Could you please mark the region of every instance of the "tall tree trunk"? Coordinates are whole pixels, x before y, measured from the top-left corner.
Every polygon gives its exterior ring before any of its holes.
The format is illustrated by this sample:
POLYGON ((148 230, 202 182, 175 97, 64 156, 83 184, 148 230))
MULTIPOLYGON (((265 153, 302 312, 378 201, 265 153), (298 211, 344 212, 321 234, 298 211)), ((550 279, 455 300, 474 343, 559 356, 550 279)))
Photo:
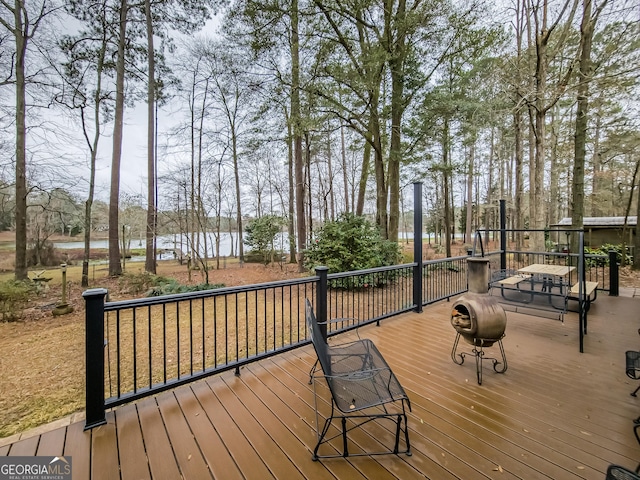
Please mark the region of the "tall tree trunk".
MULTIPOLYGON (((631 209, 633 200, 634 192, 636 185, 636 181, 640 167, 640 162, 636 162, 634 171, 630 187, 629 197, 628 200, 624 215, 624 220, 623 224, 622 233, 621 252, 622 252, 620 265, 623 267, 626 265, 627 256, 626 255, 627 248, 628 228, 628 218, 630 214, 631 209)), ((637 225, 637 219, 636 222, 637 225)))
POLYGON ((560 220, 561 202, 561 198, 559 186, 560 169, 558 154, 559 136, 558 132, 560 122, 558 105, 556 105, 551 111, 550 157, 549 176, 550 177, 548 218, 545 224, 553 223, 560 220))
MULTIPOLYGON (((592 17, 592 0, 583 0, 583 15, 581 23, 580 50, 577 96, 576 124, 574 148, 574 162, 572 188, 572 228, 582 227, 584 214, 584 171, 586 155, 586 145, 588 122, 588 112, 589 84, 593 75, 593 66, 591 60, 592 41, 597 17, 609 0, 604 0, 599 6, 596 14, 592 17)), ((578 241, 575 237, 571 250, 578 251, 578 241)))
POLYGON ((465 239, 466 243, 471 243, 473 206, 473 181, 475 173, 474 171, 475 155, 475 134, 472 134, 472 139, 469 146, 468 168, 467 185, 467 193, 466 204, 467 202, 465 225, 465 239))
POLYGON ((602 125, 602 120, 601 115, 596 114, 595 128, 594 130, 592 164, 593 168, 592 181, 592 187, 590 215, 593 216, 601 216, 603 212, 601 202, 601 195, 597 194, 597 192, 601 192, 602 184, 602 161, 600 147, 600 137, 602 125))
POLYGON ((350 210, 349 199, 349 189, 347 169, 347 164, 346 151, 344 129, 344 125, 340 125, 341 143, 341 158, 343 177, 344 196, 345 208, 344 212, 348 214, 350 210))
POLYGON ((449 119, 445 117, 444 121, 442 137, 443 171, 443 180, 444 218, 445 240, 446 258, 451 257, 451 221, 450 204, 449 181, 450 174, 449 163, 449 119))
POLYGON ((15 192, 16 212, 16 242, 15 265, 15 280, 24 280, 28 279, 27 262, 27 197, 26 174, 26 94, 25 61, 28 39, 28 24, 23 24, 23 13, 24 5, 22 1, 16 0, 14 4, 14 33, 16 49, 15 65, 16 83, 16 178, 15 192))
POLYGON ((329 200, 330 219, 333 221, 335 220, 335 201, 334 182, 333 177, 332 158, 331 139, 330 128, 330 124, 328 125, 327 144, 327 158, 328 178, 329 200))
POLYGON ((289 263, 296 263, 297 261, 296 239, 295 228, 295 193, 294 170, 294 157, 292 139, 293 141, 292 127, 289 115, 285 111, 285 118, 287 118, 287 139, 288 161, 288 189, 289 193, 288 197, 288 235, 290 255, 289 263))
POLYGON ((305 200, 304 173, 302 142, 301 108, 300 89, 300 78, 299 39, 299 23, 298 0, 292 0, 291 5, 291 76, 292 80, 291 91, 291 119, 293 126, 294 154, 296 209, 298 252, 298 272, 304 272, 304 252, 306 245, 305 200))
POLYGON ((372 147, 374 155, 374 167, 376 182, 376 222, 380 230, 382 238, 388 239, 388 219, 387 206, 388 192, 386 178, 386 171, 382 151, 381 128, 377 110, 378 106, 376 101, 375 106, 371 108, 373 117, 371 134, 373 143, 372 147))
POLYGON ((150 273, 156 274, 155 241, 156 230, 155 179, 155 51, 153 41, 153 27, 151 11, 151 0, 145 0, 145 13, 148 54, 147 110, 147 172, 148 178, 147 185, 148 189, 147 194, 148 199, 146 235, 146 245, 145 270, 150 273))
MULTIPOLYGON (((487 231, 485 235, 485 238, 488 243, 489 239, 488 230, 492 229, 492 223, 493 210, 492 208, 494 193, 497 190, 500 196, 500 187, 503 188, 503 184, 504 178, 500 178, 498 182, 500 186, 498 190, 494 186, 495 154, 495 127, 492 127, 490 137, 489 165, 488 166, 488 183, 489 187, 487 190, 487 197, 486 199, 487 207, 484 212, 484 226, 487 231)), ((499 198, 503 198, 501 195, 499 198)))
POLYGON ((386 0, 385 13, 389 55, 389 67, 391 79, 391 132, 388 168, 389 208, 389 216, 388 239, 397 243, 398 238, 399 214, 401 148, 402 118, 405 107, 404 90, 404 64, 407 53, 406 40, 406 0, 398 0, 397 10, 393 16, 393 0, 386 0), (393 36, 392 28, 395 28, 395 40, 393 36))
MULTIPOLYGON (((360 177, 358 185, 358 193, 355 213, 359 216, 363 215, 366 192, 370 165, 372 146, 366 139, 363 148, 363 157, 360 177)), ((371 115, 368 124, 368 134, 372 136, 373 122, 373 115, 371 115)))
POLYGON ((109 275, 114 276, 122 275, 122 269, 119 246, 119 198, 121 154, 123 133, 124 105, 125 53, 128 6, 127 0, 120 0, 120 14, 118 46, 116 69, 116 101, 114 119, 113 144, 112 155, 109 213, 109 275))
POLYGON ((84 234, 84 252, 82 266, 81 286, 85 288, 89 286, 89 270, 92 210, 95 188, 95 181, 96 165, 98 146, 101 134, 102 75, 106 53, 107 42, 106 37, 103 36, 101 47, 98 54, 96 72, 97 78, 93 101, 94 129, 93 140, 90 143, 87 131, 85 127, 84 114, 82 117, 83 131, 91 153, 90 162, 89 190, 87 199, 85 203, 84 234))
POLYGON ((237 136, 234 128, 233 127, 232 136, 233 160, 234 175, 236 196, 237 214, 238 238, 239 242, 238 249, 240 263, 244 261, 243 232, 242 207, 241 202, 240 176, 237 146, 237 136))

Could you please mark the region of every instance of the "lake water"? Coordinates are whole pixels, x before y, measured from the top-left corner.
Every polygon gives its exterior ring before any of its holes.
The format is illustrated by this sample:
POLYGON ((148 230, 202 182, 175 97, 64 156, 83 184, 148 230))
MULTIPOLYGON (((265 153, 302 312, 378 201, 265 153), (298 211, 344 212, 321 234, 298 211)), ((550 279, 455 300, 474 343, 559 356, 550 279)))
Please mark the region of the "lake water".
MULTIPOLYGON (((188 241, 185 236, 175 235, 157 236, 158 259, 166 258, 173 253, 160 253, 161 250, 167 250, 181 252, 186 255, 188 248, 188 241)), ((231 256, 232 241, 234 245, 233 251, 237 253, 238 247, 238 239, 235 233, 232 240, 230 233, 222 233, 220 237, 220 256, 231 256)), ((75 241, 71 242, 55 242, 54 247, 61 249, 84 248, 84 241, 75 241)), ((277 249, 282 250, 288 249, 288 238, 287 231, 277 235, 275 245, 277 249)), ((208 249, 208 257, 215 257, 214 247, 215 248, 213 233, 207 235, 208 249)), ((145 239, 132 239, 129 245, 129 249, 145 249, 145 239)), ((108 240, 91 240, 91 248, 100 249, 108 249, 108 240)), ((132 257, 133 261, 144 259, 144 257, 132 257)), ((246 251, 251 250, 245 245, 244 250, 246 251)), ((201 246, 205 242, 201 240, 201 246)))

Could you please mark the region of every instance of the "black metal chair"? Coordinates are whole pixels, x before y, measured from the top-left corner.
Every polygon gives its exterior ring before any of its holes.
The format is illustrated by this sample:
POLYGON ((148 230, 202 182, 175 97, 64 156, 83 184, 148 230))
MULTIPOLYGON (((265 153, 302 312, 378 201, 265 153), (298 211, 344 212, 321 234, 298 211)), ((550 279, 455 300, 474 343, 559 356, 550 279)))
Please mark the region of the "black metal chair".
MULTIPOLYGON (((630 378, 636 380, 640 380, 640 351, 625 351, 626 363, 626 375, 630 378)), ((639 389, 640 391, 640 386, 638 386, 630 395, 636 397, 639 389)))
POLYGON ((410 401, 404 390, 373 342, 367 338, 340 345, 328 345, 313 311, 311 303, 306 299, 305 316, 318 361, 311 373, 314 390, 314 397, 316 420, 317 443, 313 451, 313 459, 349 456, 347 433, 374 420, 387 419, 395 422, 395 442, 393 448, 378 452, 356 454, 351 456, 405 453, 411 455, 406 409, 411 410, 410 401), (331 393, 331 413, 320 430, 316 384, 316 380, 320 376, 324 377, 331 393), (318 451, 321 445, 330 441, 342 436, 342 454, 319 455, 318 451), (332 436, 327 435, 334 419, 341 419, 341 426, 338 433, 332 436), (405 436, 406 450, 399 451, 401 432, 405 436), (316 368, 319 363, 324 375, 317 375, 316 368))
POLYGON ((640 476, 636 473, 621 466, 612 464, 608 467, 605 480, 640 480, 640 476))

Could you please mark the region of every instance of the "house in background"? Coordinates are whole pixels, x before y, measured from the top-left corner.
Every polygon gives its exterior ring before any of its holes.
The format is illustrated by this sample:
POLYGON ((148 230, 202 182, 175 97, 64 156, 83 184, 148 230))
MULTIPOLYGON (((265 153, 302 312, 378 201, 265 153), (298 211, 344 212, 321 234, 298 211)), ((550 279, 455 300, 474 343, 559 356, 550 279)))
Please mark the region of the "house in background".
MULTIPOLYGON (((621 216, 619 217, 583 217, 583 223, 585 234, 584 238, 585 246, 596 248, 606 244, 620 245, 624 242, 628 246, 633 245, 637 220, 637 216, 630 216, 626 217, 626 230, 625 227, 625 217, 621 216), (623 231, 626 231, 625 238, 623 238, 623 231)), ((571 226, 571 218, 565 217, 556 224, 550 225, 552 227, 562 227, 566 228, 571 226)))

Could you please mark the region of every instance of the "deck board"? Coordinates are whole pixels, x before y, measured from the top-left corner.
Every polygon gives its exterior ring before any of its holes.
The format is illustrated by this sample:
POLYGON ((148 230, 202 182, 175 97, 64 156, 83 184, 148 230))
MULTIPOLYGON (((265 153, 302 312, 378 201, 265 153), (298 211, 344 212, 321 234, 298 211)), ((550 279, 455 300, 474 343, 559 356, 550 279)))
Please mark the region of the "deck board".
POLYGON ((36 436, 24 439, 17 442, 12 445, 9 451, 9 456, 31 456, 35 455, 40 438, 40 436, 36 436))
POLYGON ((106 417, 107 423, 93 429, 92 433, 91 456, 91 478, 98 480, 115 480, 120 478, 120 474, 119 469, 115 469, 113 465, 119 465, 119 458, 117 444, 116 433, 115 416, 113 412, 108 412, 106 417))
POLYGON ((182 411, 173 392, 166 392, 157 396, 158 405, 170 439, 178 465, 181 471, 183 478, 187 479, 191 478, 203 480, 213 478, 211 473, 190 430, 182 411))
POLYGON ((37 450, 36 455, 41 456, 59 456, 63 455, 65 437, 66 433, 66 429, 57 429, 43 433, 40 439, 37 450))
POLYGON ((151 397, 143 400, 137 403, 137 410, 147 453, 147 459, 152 478, 180 478, 181 474, 176 461, 171 445, 171 441, 168 436, 155 398, 151 397))
POLYGON ((261 478, 268 479, 275 478, 265 464, 259 453, 255 451, 233 418, 228 414, 207 382, 200 382, 192 384, 192 389, 197 396, 208 417, 219 433, 224 444, 245 478, 261 478))
MULTIPOLYGON (((638 384, 624 374, 624 351, 640 348, 637 318, 627 314, 639 308, 638 300, 600 295, 589 311, 589 333, 585 338, 585 354, 578 353, 577 314, 568 313, 564 322, 509 311, 504 344, 509 367, 505 374, 494 373, 489 362, 485 363, 483 385, 477 385, 474 358, 467 357, 463 365, 454 365, 450 356, 455 334, 450 324, 451 304, 444 301, 424 309, 423 314, 409 313, 360 330, 359 335, 373 340, 396 374, 412 402, 409 424, 413 455, 358 457, 313 462, 310 455, 316 440, 313 387, 308 383, 308 373, 316 358, 311 346, 305 347, 246 366, 238 377, 228 372, 109 411, 107 424, 86 432, 80 422, 35 436, 23 435, 19 441, 0 447, 0 455, 59 455, 72 456, 74 479, 162 479, 166 478, 229 479, 386 479, 532 479, 601 480, 610 462, 634 469, 640 460, 640 447, 634 436, 632 420, 640 415, 640 399, 628 395, 638 384)), ((375 422, 350 434, 350 452, 379 447, 393 440, 394 425, 375 422)), ((329 392, 321 382, 317 385, 320 415, 327 415, 329 392)), ((357 337, 350 334, 331 340, 343 342, 357 337)))
POLYGON ((82 423, 74 423, 66 428, 66 434, 63 455, 72 457, 72 474, 73 480, 80 480, 90 478, 90 459, 91 431, 84 431, 84 427, 82 423))
POLYGON ((151 478, 143 437, 135 404, 129 404, 120 408, 115 411, 116 416, 118 444, 120 459, 119 459, 122 470, 122 477, 143 480, 151 478))
POLYGON ((191 430, 196 438, 203 439, 208 439, 204 442, 200 441, 199 444, 202 454, 210 469, 215 479, 243 480, 242 474, 230 455, 220 455, 220 452, 225 452, 226 448, 218 433, 209 420, 197 397, 191 389, 176 389, 175 394, 191 430))

